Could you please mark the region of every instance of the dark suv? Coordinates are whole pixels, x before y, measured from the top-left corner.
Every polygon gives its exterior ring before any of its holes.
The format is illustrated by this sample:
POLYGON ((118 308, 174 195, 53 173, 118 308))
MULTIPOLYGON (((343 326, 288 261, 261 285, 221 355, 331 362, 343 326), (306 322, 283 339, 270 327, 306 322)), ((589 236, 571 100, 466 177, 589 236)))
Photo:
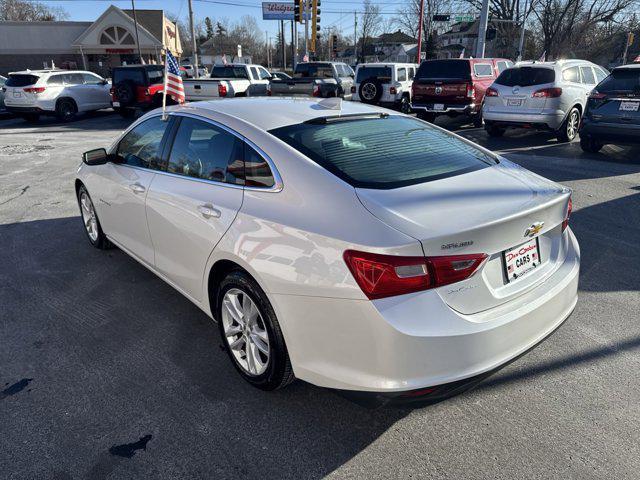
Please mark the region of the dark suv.
MULTIPOLYGON (((127 66, 115 67, 112 71, 112 87, 111 92, 113 109, 125 117, 131 117, 135 115, 136 110, 148 110, 162 106, 162 95, 164 83, 164 65, 132 65, 127 66)), ((167 96, 167 104, 175 104, 171 98, 167 96)))
POLYGON ((579 131, 581 148, 586 152, 596 153, 606 144, 640 144, 640 64, 631 64, 615 68, 608 77, 601 81, 589 95, 579 131))
POLYGON ((468 115, 472 118, 474 125, 478 127, 482 126, 481 109, 485 91, 502 71, 513 66, 512 62, 506 59, 494 58, 481 58, 477 59, 455 59, 429 60, 422 62, 417 72, 412 85, 412 109, 417 112, 419 118, 433 122, 438 115, 446 115, 453 116, 460 115, 468 115))

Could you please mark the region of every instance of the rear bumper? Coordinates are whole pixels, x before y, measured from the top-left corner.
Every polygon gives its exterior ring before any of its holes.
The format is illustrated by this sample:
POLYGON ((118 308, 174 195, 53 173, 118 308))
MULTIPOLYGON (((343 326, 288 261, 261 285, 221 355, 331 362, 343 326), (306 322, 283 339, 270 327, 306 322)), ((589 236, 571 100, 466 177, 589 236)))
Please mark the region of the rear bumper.
POLYGON ((280 320, 295 374, 299 378, 322 387, 352 391, 359 397, 365 392, 395 397, 428 387, 441 386, 437 391, 451 393, 474 382, 474 377, 486 375, 517 357, 540 342, 565 321, 576 305, 580 257, 578 243, 569 229, 564 237, 566 255, 559 268, 540 285, 503 305, 472 315, 461 314, 448 306, 435 290, 372 301, 278 295, 272 295, 272 302, 280 320))
POLYGON ((538 113, 526 113, 510 111, 503 111, 496 109, 484 107, 483 110, 483 116, 484 120, 500 126, 509 127, 509 126, 516 127, 531 126, 537 128, 556 130, 560 128, 565 118, 565 113, 559 110, 545 111, 538 113))
POLYGON ((466 114, 466 115, 478 113, 479 105, 474 103, 461 105, 457 104, 442 104, 444 109, 435 109, 435 105, 439 105, 436 103, 411 102, 411 107, 413 111, 424 111, 429 113, 442 114, 457 115, 466 114))
POLYGON ((46 111, 39 107, 33 106, 14 106, 6 105, 6 110, 12 113, 19 114, 26 114, 31 113, 31 114, 35 113, 40 114, 51 113, 46 111))
POLYGON ((640 144, 640 125, 601 123, 585 122, 579 132, 581 138, 591 138, 606 144, 610 143, 633 144, 640 144))

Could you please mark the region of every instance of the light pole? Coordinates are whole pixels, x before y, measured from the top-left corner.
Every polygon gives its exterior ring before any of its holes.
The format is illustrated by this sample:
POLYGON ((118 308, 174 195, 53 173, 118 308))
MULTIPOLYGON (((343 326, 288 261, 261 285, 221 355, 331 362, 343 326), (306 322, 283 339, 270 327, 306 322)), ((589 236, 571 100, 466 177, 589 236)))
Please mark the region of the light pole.
POLYGON ((527 0, 525 0, 523 16, 522 17, 522 22, 519 42, 518 53, 517 61, 519 62, 522 60, 524 44, 525 34, 525 28, 528 11, 527 13, 528 6, 527 5, 527 0))
POLYGON ((139 39, 138 29, 138 25, 134 0, 131 0, 132 6, 132 12, 133 16, 135 33, 136 39, 137 48, 139 57, 139 61, 141 64, 144 63, 142 57, 141 53, 141 49, 139 39))
POLYGON ((484 58, 485 53, 486 37, 488 23, 489 5, 489 0, 483 0, 481 11, 479 27, 478 34, 476 54, 476 58, 484 58))
POLYGON ((196 41, 194 24, 193 15, 193 11, 192 0, 189 0, 188 4, 189 8, 190 29, 191 33, 192 41, 192 46, 194 62, 194 78, 199 78, 198 59, 197 46, 196 41))
POLYGON ((424 0, 420 0, 420 10, 418 28, 418 33, 417 58, 416 63, 421 64, 421 58, 422 36, 423 25, 424 9, 424 0))

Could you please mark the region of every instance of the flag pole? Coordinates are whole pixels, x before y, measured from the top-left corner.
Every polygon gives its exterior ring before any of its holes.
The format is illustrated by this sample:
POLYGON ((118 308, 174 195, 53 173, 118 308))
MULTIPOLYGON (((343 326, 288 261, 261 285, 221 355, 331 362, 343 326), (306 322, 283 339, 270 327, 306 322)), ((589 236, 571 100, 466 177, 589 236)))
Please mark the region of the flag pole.
POLYGON ((162 105, 162 121, 166 121, 167 120, 166 113, 166 99, 167 93, 168 71, 168 65, 167 56, 165 52, 165 60, 164 79, 164 83, 162 105))

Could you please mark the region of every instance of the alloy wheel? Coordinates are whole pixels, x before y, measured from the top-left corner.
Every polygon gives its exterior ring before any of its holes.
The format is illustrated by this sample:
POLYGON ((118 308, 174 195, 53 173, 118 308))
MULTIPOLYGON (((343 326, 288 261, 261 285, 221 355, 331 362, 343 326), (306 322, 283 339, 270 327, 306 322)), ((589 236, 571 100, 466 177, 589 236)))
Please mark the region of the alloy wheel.
POLYGON ((222 325, 227 344, 235 360, 245 373, 251 376, 257 376, 263 374, 267 369, 270 358, 270 348, 269 337, 264 320, 257 306, 248 294, 237 288, 231 288, 225 294, 222 300, 222 325))
POLYGON ((367 100, 371 100, 375 97, 377 90, 375 85, 371 83, 366 83, 362 88, 362 96, 367 100))
POLYGON ((579 113, 574 110, 570 115, 569 119, 567 123, 567 136, 569 140, 573 140, 576 136, 578 127, 579 119, 579 113))
POLYGON ((97 219, 94 207, 90 198, 87 193, 83 191, 80 196, 80 200, 81 210, 83 220, 87 233, 93 243, 98 240, 98 230, 97 219))

